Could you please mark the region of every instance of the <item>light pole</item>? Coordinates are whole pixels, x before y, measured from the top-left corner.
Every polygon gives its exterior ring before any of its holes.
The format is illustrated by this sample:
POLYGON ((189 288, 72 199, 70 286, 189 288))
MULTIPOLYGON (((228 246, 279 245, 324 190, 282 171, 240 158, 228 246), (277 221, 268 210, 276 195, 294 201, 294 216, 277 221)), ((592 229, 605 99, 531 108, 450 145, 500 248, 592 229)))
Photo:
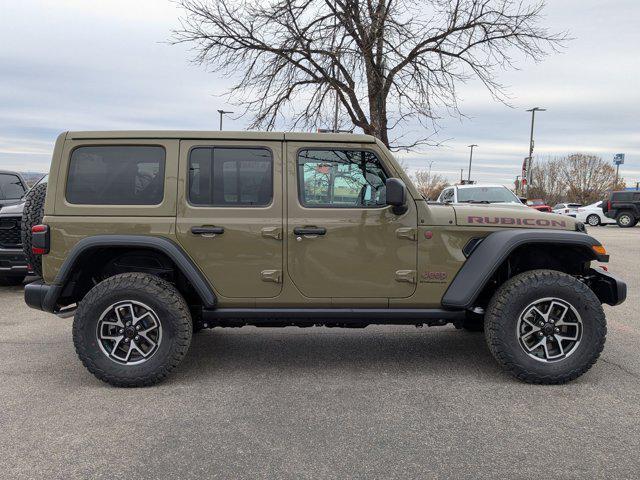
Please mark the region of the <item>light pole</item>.
POLYGON ((468 182, 470 182, 471 172, 472 161, 473 151, 474 147, 478 147, 478 145, 476 144, 472 144, 467 146, 471 149, 470 150, 469 167, 468 172, 468 182))
POLYGON ((225 111, 221 109, 216 110, 218 111, 220 116, 219 125, 219 130, 222 131, 223 127, 222 128, 223 122, 223 115, 227 114, 231 114, 235 112, 231 111, 225 111))
POLYGON ((531 123, 530 144, 529 148, 528 165, 527 172, 526 193, 528 198, 532 175, 533 152, 534 150, 534 138, 533 140, 535 117, 535 113, 538 111, 542 112, 547 110, 539 107, 535 107, 526 111, 533 113, 532 114, 531 123))

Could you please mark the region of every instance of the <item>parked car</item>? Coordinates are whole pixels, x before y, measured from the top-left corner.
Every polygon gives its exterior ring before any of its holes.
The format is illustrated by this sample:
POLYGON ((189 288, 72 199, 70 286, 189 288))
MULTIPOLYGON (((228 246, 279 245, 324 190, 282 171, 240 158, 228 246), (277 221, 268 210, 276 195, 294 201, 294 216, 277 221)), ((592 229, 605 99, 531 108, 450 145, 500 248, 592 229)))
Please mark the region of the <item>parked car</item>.
POLYGON ((604 213, 603 208, 604 201, 600 201, 577 209, 576 219, 591 226, 594 226, 610 224, 615 224, 616 221, 607 217, 604 213))
POLYGON ((575 218, 578 210, 582 205, 577 203, 561 203, 555 205, 552 209, 553 213, 570 216, 575 218))
POLYGON ((541 212, 552 213, 552 208, 543 201, 545 200, 539 199, 530 199, 526 201, 526 205, 531 208, 532 208, 541 212))
MULTIPOLYGON (((40 257, 36 257, 30 253, 25 255, 23 246, 24 232, 23 212, 26 204, 33 200, 33 194, 40 189, 46 189, 47 176, 45 175, 19 199, 19 203, 0 208, 0 286, 21 285, 27 275, 34 273, 30 260, 40 263, 40 257)), ((35 200, 40 201, 40 197, 35 200)), ((27 241, 31 240, 27 236, 27 241)))
POLYGON ((28 189, 27 184, 19 172, 5 171, 0 170, 0 208, 11 205, 14 205, 22 202, 22 198, 28 189))
POLYGON ((469 203, 492 204, 496 203, 512 205, 523 206, 522 202, 513 192, 503 185, 495 184, 469 184, 467 185, 456 185, 445 188, 441 193, 437 201, 441 203, 469 203))
POLYGON ((607 218, 615 219, 619 227, 625 228, 634 227, 640 220, 640 191, 617 191, 610 193, 609 197, 603 205, 603 209, 607 218))

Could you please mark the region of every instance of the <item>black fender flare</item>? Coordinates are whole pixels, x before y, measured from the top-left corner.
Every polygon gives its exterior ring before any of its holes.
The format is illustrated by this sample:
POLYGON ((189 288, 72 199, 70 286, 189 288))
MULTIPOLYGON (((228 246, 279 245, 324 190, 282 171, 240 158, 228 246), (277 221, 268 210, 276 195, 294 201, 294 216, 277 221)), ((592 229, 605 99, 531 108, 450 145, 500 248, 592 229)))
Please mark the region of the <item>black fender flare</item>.
POLYGON ((515 249, 526 244, 569 245, 580 247, 591 259, 603 262, 608 262, 608 255, 599 254, 594 251, 592 247, 602 245, 596 239, 582 232, 544 229, 506 229, 489 234, 476 246, 451 283, 443 296, 441 303, 444 308, 451 309, 468 309, 474 306, 475 301, 487 283, 499 267, 515 249))
POLYGON ((58 288, 52 288, 46 299, 47 306, 54 306, 57 300, 57 296, 69 279, 76 264, 84 254, 94 249, 108 247, 122 247, 141 248, 158 251, 164 254, 174 262, 177 267, 193 286, 202 301, 205 308, 215 308, 217 301, 217 297, 203 274, 192 260, 180 246, 170 239, 165 237, 134 235, 97 235, 83 238, 73 247, 56 275, 52 286, 58 288))

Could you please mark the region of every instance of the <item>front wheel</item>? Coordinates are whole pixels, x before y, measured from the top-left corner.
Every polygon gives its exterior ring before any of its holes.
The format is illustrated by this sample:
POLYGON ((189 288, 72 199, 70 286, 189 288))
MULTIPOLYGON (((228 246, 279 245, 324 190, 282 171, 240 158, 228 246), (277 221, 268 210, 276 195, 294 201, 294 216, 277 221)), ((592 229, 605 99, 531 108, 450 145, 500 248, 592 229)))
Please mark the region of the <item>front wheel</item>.
POLYGON ((77 353, 85 367, 99 379, 115 386, 126 387, 148 386, 160 382, 179 364, 189 348, 193 328, 188 306, 183 298, 173 285, 153 275, 138 273, 125 273, 108 278, 91 289, 78 306, 73 325, 73 339, 77 353))
POLYGON ((571 276, 561 272, 549 270, 534 270, 517 275, 501 286, 490 302, 485 315, 485 334, 490 351, 498 362, 510 373, 519 379, 529 383, 548 384, 561 384, 577 378, 591 368, 598 358, 604 346, 606 334, 606 320, 600 301, 588 286, 571 276))

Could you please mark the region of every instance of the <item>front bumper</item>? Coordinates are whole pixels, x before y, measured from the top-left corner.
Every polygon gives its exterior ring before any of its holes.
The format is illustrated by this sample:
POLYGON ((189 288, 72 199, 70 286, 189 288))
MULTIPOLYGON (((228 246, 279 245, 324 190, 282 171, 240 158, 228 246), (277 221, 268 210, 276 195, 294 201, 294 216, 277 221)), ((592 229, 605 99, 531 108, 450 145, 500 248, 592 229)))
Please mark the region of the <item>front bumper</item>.
POLYGON ((57 302, 61 290, 61 286, 47 284, 42 280, 37 280, 26 285, 24 289, 24 294, 25 302, 29 307, 47 312, 54 313, 58 310, 57 306, 57 302))
POLYGON ((12 249, 0 248, 0 276, 25 276, 30 273, 25 256, 21 249, 12 249))
POLYGON ((621 304, 626 300, 627 292, 627 287, 626 283, 607 271, 600 269, 591 269, 589 279, 589 285, 601 302, 614 306, 621 304))

